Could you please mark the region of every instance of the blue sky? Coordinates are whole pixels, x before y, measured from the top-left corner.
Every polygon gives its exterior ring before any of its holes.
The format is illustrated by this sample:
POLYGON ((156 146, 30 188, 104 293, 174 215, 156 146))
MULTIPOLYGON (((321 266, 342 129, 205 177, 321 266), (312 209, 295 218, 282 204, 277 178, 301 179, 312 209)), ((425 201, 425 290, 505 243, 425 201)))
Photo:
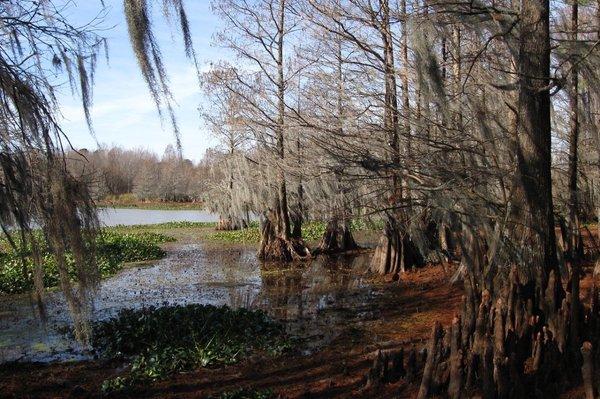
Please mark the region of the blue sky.
MULTIPOLYGON (((104 0, 108 10, 103 26, 112 28, 100 33, 109 40, 110 63, 99 62, 93 94, 92 116, 94 129, 99 143, 109 145, 115 144, 127 148, 144 148, 162 154, 167 145, 176 143, 167 120, 162 127, 157 111, 139 71, 128 37, 122 6, 122 0, 104 0)), ((185 56, 177 25, 170 27, 160 13, 159 2, 155 1, 157 5, 154 19, 156 36, 160 44, 176 104, 175 110, 180 126, 184 156, 195 161, 201 158, 207 148, 217 145, 217 141, 202 123, 199 117, 198 108, 202 101, 202 97, 194 69, 185 56)), ((212 35, 219 30, 219 19, 211 13, 209 0, 186 0, 186 7, 194 42, 201 68, 207 68, 208 63, 225 57, 225 50, 211 46, 212 35)), ((86 125, 79 98, 73 98, 66 88, 61 92, 62 113, 64 117, 63 126, 75 148, 95 149, 97 146, 86 125)), ((100 1, 75 0, 67 15, 79 24, 89 21, 98 13, 100 1)))

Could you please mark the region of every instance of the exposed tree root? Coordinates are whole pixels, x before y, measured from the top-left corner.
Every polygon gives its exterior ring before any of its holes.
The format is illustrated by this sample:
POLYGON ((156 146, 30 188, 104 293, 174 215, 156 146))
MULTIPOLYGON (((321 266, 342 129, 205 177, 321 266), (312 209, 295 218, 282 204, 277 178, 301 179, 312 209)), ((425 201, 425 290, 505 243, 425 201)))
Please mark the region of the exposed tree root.
POLYGON ((337 218, 332 218, 327 224, 324 234, 316 249, 313 251, 313 255, 326 254, 334 254, 358 249, 360 248, 355 241, 351 231, 349 221, 339 222, 337 218))
POLYGON ((402 233, 395 220, 390 219, 386 223, 384 233, 380 239, 371 262, 370 269, 373 272, 379 274, 396 274, 404 272, 408 267, 419 267, 424 265, 424 259, 417 246, 413 241, 408 233, 402 233))
POLYGON ((216 230, 223 231, 231 231, 243 229, 249 227, 246 221, 242 219, 230 217, 225 218, 220 218, 215 228, 216 230))
MULTIPOLYGON (((600 314, 599 284, 597 280, 592 288, 590 307, 584 307, 578 298, 569 292, 559 305, 555 303, 555 285, 560 283, 551 271, 546 290, 540 298, 536 293, 535 284, 520 282, 516 268, 511 271, 507 286, 493 294, 484 289, 479 296, 467 281, 461 314, 456 316, 447 331, 437 322, 433 328, 431 337, 425 350, 425 363, 417 366, 416 352, 409 356, 406 366, 395 366, 399 370, 403 370, 406 379, 413 379, 419 368, 422 372, 418 398, 442 397, 457 398, 479 396, 486 398, 557 398, 567 390, 583 384, 586 399, 596 398, 600 388, 600 314), (581 317, 571 310, 579 307, 581 317)), ((372 388, 386 380, 382 376, 390 369, 385 365, 385 355, 378 353, 373 366, 367 375, 367 388, 372 388)), ((576 292, 578 284, 571 281, 572 290, 576 292)))
POLYGON ((259 250, 257 256, 260 260, 269 261, 278 261, 287 262, 297 260, 302 260, 310 258, 311 254, 309 250, 302 239, 294 238, 285 239, 282 235, 277 233, 274 225, 268 218, 262 223, 261 230, 261 241, 259 250))

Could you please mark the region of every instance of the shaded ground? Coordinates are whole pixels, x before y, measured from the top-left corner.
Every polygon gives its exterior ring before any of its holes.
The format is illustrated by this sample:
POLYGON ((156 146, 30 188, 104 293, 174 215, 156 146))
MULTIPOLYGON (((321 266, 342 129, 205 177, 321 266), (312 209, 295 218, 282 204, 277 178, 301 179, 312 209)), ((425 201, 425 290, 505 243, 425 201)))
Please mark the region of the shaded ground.
MULTIPOLYGON (((287 354, 279 358, 263 358, 249 359, 241 364, 213 370, 203 369, 149 385, 128 393, 132 397, 174 397, 181 398, 204 397, 241 387, 268 388, 286 398, 323 397, 396 397, 402 392, 410 397, 411 388, 399 384, 385 386, 381 392, 363 392, 364 378, 375 350, 379 348, 393 348, 415 344, 419 347, 428 334, 434 319, 449 324, 460 299, 460 291, 450 286, 440 267, 428 267, 416 272, 406 274, 401 282, 374 281, 372 300, 357 308, 347 310, 347 328, 326 346, 313 352, 287 354)), ((49 365, 21 364, 4 365, 0 370, 0 397, 82 397, 99 396, 100 385, 104 379, 120 374, 123 369, 123 364, 98 361, 49 365)))

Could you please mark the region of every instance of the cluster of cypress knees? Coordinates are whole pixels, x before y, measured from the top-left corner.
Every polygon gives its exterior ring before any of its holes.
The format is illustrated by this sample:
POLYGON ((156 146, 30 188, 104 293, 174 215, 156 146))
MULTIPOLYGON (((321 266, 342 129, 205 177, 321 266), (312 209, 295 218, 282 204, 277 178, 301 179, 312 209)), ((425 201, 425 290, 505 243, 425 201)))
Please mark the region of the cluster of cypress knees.
POLYGON ((580 300, 580 268, 571 266, 566 285, 550 271, 545 290, 536 289, 535 282, 521 283, 517 267, 511 270, 508 280, 501 289, 495 291, 474 289, 471 281, 465 281, 465 293, 460 311, 454 318, 451 326, 445 329, 438 321, 434 324, 427 346, 418 350, 414 345, 406 354, 403 348, 383 351, 379 350, 367 375, 365 389, 375 389, 383 384, 404 379, 410 383, 419 384, 418 399, 436 396, 455 398, 470 397, 475 394, 484 398, 556 398, 571 389, 582 387, 586 399, 597 399, 600 387, 600 283, 596 277, 589 289, 589 302, 585 304, 580 300))

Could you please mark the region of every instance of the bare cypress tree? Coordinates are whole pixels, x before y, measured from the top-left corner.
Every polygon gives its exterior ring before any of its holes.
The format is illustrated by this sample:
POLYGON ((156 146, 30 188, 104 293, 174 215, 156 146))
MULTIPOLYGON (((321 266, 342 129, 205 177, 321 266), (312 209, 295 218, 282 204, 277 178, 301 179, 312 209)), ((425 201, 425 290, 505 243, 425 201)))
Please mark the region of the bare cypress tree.
MULTIPOLYGON (((299 22, 293 15, 291 5, 285 0, 262 0, 253 5, 241 0, 214 1, 213 6, 216 12, 227 22, 229 29, 217 37, 218 45, 232 49, 241 58, 254 65, 258 72, 237 71, 235 77, 243 87, 253 88, 254 93, 239 93, 254 117, 246 119, 253 130, 255 139, 259 146, 271 152, 270 167, 276 171, 276 180, 271 201, 267 210, 263 209, 263 224, 261 228, 261 244, 258 254, 259 258, 267 260, 291 260, 308 256, 309 252, 300 238, 293 237, 287 186, 286 166, 289 162, 288 151, 293 142, 289 137, 289 128, 286 115, 291 107, 287 102, 287 96, 293 77, 299 72, 292 69, 287 41, 298 29, 299 22)), ((232 85, 227 85, 229 90, 236 90, 232 85)))
MULTIPOLYGON (((567 251, 571 260, 580 255, 581 249, 581 238, 578 214, 579 210, 578 191, 577 187, 578 173, 578 153, 579 131, 580 127, 579 118, 579 91, 578 60, 575 54, 571 59, 571 83, 569 99, 570 115, 569 154, 568 164, 569 194, 568 206, 569 228, 569 237, 567 245, 567 251)), ((579 7, 577 1, 573 1, 571 8, 571 39, 574 45, 578 39, 578 23, 579 7)))
MULTIPOLYGON (((371 179, 379 181, 380 189, 387 191, 383 196, 380 191, 378 198, 382 203, 379 208, 385 216, 386 226, 372 262, 372 270, 382 273, 397 273, 403 270, 406 264, 412 266, 421 262, 421 257, 416 245, 412 241, 407 224, 408 216, 405 210, 407 203, 403 192, 402 163, 403 155, 399 146, 404 144, 409 129, 400 126, 397 89, 392 13, 389 1, 368 2, 362 1, 337 3, 324 0, 312 0, 307 2, 310 11, 322 17, 322 21, 315 18, 314 23, 340 37, 360 55, 348 61, 352 68, 361 69, 366 79, 371 79, 374 73, 379 75, 377 81, 383 89, 373 86, 373 81, 367 89, 375 99, 378 95, 381 103, 374 106, 382 112, 375 116, 368 110, 370 119, 365 116, 363 122, 368 130, 377 129, 377 135, 383 146, 375 150, 374 136, 361 138, 364 142, 354 142, 337 155, 358 164, 368 162, 365 157, 387 166, 387 170, 379 169, 371 179), (381 124, 375 128, 373 120, 379 120, 381 124)), ((373 100, 365 95, 365 103, 373 100)))
POLYGON ((347 46, 343 39, 339 20, 342 4, 341 0, 336 0, 328 4, 328 15, 312 14, 310 4, 301 4, 301 15, 308 22, 306 26, 310 39, 303 53, 299 55, 308 66, 305 71, 306 80, 305 87, 298 94, 304 104, 302 113, 296 112, 290 116, 307 134, 305 140, 309 147, 303 151, 303 158, 298 165, 305 177, 304 189, 306 198, 311 202, 312 213, 326 222, 326 227, 322 238, 313 252, 320 254, 331 254, 358 249, 351 230, 351 222, 353 211, 350 206, 351 196, 348 192, 354 188, 348 180, 345 172, 349 167, 334 151, 330 151, 331 145, 336 139, 343 140, 351 136, 347 123, 350 118, 352 106, 346 92, 346 82, 349 78, 347 64, 347 46), (309 168, 306 164, 306 158, 314 160, 309 168))
MULTIPOLYGON (((506 205, 505 213, 509 228, 502 244, 495 236, 504 229, 498 219, 492 223, 493 228, 479 227, 473 230, 473 225, 480 223, 474 215, 467 216, 461 239, 466 295, 461 314, 462 352, 440 345, 428 354, 429 371, 421 384, 422 397, 445 389, 447 380, 437 371, 448 360, 456 364, 455 356, 462 357, 462 370, 453 370, 449 383, 450 394, 457 398, 456 386, 482 391, 486 397, 519 397, 534 393, 548 397, 557 397, 568 385, 577 382, 579 363, 577 354, 582 343, 581 331, 596 331, 596 323, 582 323, 579 296, 579 274, 571 274, 571 292, 565 296, 556 254, 554 211, 552 195, 550 93, 555 86, 550 69, 550 2, 523 1, 519 13, 518 36, 513 36, 515 23, 507 9, 504 17, 494 16, 495 21, 503 21, 499 27, 508 49, 516 48, 516 82, 494 86, 503 90, 517 89, 518 101, 514 110, 518 115, 516 141, 506 148, 515 155, 516 167, 516 186, 506 205), (530 373, 524 373, 524 365, 528 358, 532 360, 530 373), (510 267, 500 268, 500 261, 506 254, 510 267), (517 247, 505 246, 512 241, 517 247)), ((470 6, 485 12, 486 5, 478 3, 470 6)), ((592 300, 591 313, 594 320, 597 311, 592 300)), ((436 342, 439 338, 436 332, 430 342, 436 342)), ((589 352, 590 344, 585 344, 585 351, 589 352)), ((438 78, 428 77, 434 83, 438 78)), ((512 107, 508 96, 506 104, 512 107)))
POLYGON ((518 70, 519 76, 519 99, 518 103, 519 119, 517 141, 517 154, 519 185, 515 206, 519 211, 527 230, 525 232, 535 249, 530 260, 536 269, 536 283, 539 290, 546 290, 550 271, 559 274, 556 256, 556 246, 552 196, 551 175, 550 75, 550 40, 549 15, 550 11, 548 2, 525 1, 521 6, 521 28, 519 46, 518 70))
POLYGON ((244 214, 248 211, 246 203, 236 200, 236 193, 239 176, 235 173, 235 163, 244 144, 248 139, 248 133, 243 120, 241 98, 218 82, 232 78, 223 76, 229 71, 216 69, 204 75, 203 84, 204 93, 210 98, 209 105, 202 112, 203 119, 207 122, 211 129, 224 145, 226 154, 223 165, 213 165, 213 170, 217 173, 215 185, 206 195, 206 201, 210 210, 220 214, 220 219, 217 225, 217 230, 236 230, 247 226, 247 221, 244 214), (227 177, 221 176, 224 169, 227 177))

